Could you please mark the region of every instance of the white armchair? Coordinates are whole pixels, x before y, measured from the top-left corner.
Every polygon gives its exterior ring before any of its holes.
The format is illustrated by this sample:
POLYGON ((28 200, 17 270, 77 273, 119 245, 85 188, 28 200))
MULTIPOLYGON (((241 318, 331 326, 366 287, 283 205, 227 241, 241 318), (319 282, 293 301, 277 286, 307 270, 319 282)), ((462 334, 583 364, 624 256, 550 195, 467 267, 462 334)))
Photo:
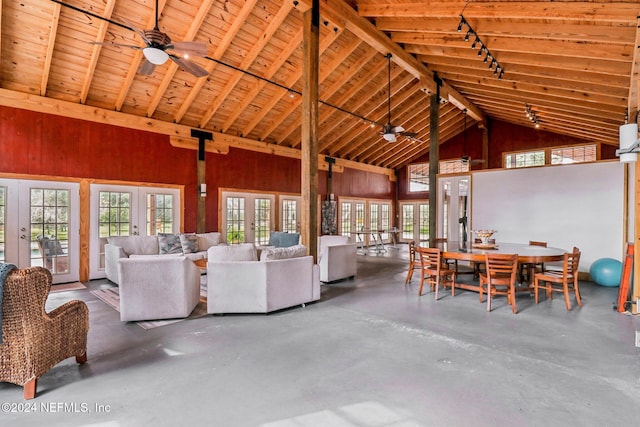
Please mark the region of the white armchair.
POLYGON ((200 270, 191 259, 183 257, 170 257, 158 255, 156 257, 140 258, 121 258, 118 263, 120 306, 120 315, 121 321, 131 321, 182 318, 189 316, 200 300, 200 270))
POLYGON ((329 235, 325 236, 319 236, 318 241, 318 262, 320 270, 320 282, 331 282, 347 278, 351 278, 355 276, 357 272, 357 245, 351 242, 348 236, 329 235))

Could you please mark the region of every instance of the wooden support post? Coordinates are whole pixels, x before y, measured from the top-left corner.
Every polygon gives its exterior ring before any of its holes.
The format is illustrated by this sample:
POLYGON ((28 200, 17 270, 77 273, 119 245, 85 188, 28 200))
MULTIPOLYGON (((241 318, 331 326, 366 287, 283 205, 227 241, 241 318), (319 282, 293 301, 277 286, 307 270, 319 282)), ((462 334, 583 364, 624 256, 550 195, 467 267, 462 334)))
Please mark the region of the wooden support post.
POLYGON ((319 151, 318 130, 318 86, 319 64, 319 21, 320 13, 319 0, 313 0, 311 9, 304 12, 303 23, 303 71, 301 149, 301 166, 302 208, 301 231, 302 242, 307 246, 309 254, 313 256, 315 264, 317 260, 318 219, 318 155, 319 151))
POLYGON ((211 132, 207 132, 195 129, 191 129, 191 136, 197 138, 198 138, 197 163, 197 183, 196 190, 197 192, 196 233, 202 233, 206 232, 206 172, 205 140, 213 140, 213 136, 211 132))
POLYGON ((438 89, 430 97, 430 136, 429 159, 429 245, 434 248, 437 229, 437 178, 439 163, 439 123, 440 87, 442 82, 436 75, 434 78, 438 89))

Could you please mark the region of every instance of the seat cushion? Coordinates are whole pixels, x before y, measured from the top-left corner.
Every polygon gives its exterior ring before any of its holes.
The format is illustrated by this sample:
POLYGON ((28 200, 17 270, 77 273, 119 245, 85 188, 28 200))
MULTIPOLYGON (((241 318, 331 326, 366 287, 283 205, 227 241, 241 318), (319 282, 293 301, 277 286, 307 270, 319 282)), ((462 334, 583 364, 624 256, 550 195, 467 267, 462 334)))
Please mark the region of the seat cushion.
POLYGON ((246 244, 230 245, 219 245, 210 247, 207 252, 208 253, 207 257, 209 262, 226 261, 257 261, 257 251, 255 245, 252 243, 244 243, 246 244))

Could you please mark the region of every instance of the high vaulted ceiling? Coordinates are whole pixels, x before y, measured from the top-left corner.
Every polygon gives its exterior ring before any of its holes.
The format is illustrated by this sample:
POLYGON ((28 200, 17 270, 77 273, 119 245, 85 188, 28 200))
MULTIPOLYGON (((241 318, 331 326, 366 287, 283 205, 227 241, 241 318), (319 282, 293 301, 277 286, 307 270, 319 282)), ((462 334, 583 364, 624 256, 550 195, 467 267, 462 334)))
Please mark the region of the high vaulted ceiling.
MULTIPOLYGON (((633 117, 637 108, 639 25, 640 4, 636 1, 485 1, 321 0, 319 87, 319 137, 321 154, 387 168, 397 168, 428 152, 430 136, 430 95, 436 92, 434 73, 443 81, 440 91, 439 138, 441 144, 462 131, 466 110, 469 125, 488 117, 532 127, 524 112, 526 104, 536 113, 542 129, 583 139, 617 145, 619 124, 624 123, 628 108, 633 117), (388 113, 388 53, 392 53, 391 82, 391 122, 417 134, 418 142, 400 136, 396 143, 386 143, 380 134, 388 113), (500 80, 483 60, 487 52, 478 50, 483 44, 504 70, 500 80), (475 32, 467 42, 464 37, 470 26, 475 32), (458 32, 461 12, 467 24, 458 32), (378 123, 373 129, 366 121, 378 123), (477 36, 476 49, 470 48, 477 36)), ((154 28, 155 0, 63 0, 69 7, 50 0, 1 0, 0 98, 13 98, 11 105, 20 106, 20 94, 30 95, 23 108, 49 103, 61 114, 73 104, 127 114, 133 121, 149 119, 208 130, 231 141, 255 141, 275 147, 301 148, 301 116, 303 12, 310 7, 310 0, 159 0, 159 28, 175 41, 196 40, 207 43, 207 56, 190 59, 208 70, 208 77, 196 78, 170 61, 155 68, 151 76, 138 73, 144 57, 140 50, 91 42, 110 42, 143 47, 142 39, 136 33, 94 15, 140 29, 154 28)))

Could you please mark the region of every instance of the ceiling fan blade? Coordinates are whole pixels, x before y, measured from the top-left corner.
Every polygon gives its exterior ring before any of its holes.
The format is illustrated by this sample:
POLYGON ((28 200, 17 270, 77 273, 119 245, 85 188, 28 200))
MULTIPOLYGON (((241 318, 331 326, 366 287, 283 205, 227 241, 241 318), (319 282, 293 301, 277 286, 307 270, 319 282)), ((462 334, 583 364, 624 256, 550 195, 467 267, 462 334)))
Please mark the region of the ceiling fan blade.
POLYGON ((150 75, 154 72, 156 65, 145 59, 145 60, 139 70, 139 73, 143 75, 150 75))
POLYGON ((201 77, 208 76, 208 71, 202 67, 188 60, 178 57, 174 55, 169 55, 172 60, 180 67, 185 71, 186 71, 198 78, 201 77))
POLYGON ((185 41, 181 42, 176 42, 166 46, 166 49, 171 49, 180 53, 185 54, 203 56, 207 56, 207 46, 205 43, 192 41, 185 41))
POLYGON ((400 131, 402 132, 397 132, 401 135, 409 138, 413 138, 418 134, 415 132, 410 132, 400 131))
POLYGON ((145 44, 150 45, 151 41, 147 38, 144 32, 144 31, 138 29, 129 22, 126 20, 122 18, 117 18, 120 22, 121 20, 123 24, 125 24, 127 28, 128 28, 140 36, 145 43, 145 44))

